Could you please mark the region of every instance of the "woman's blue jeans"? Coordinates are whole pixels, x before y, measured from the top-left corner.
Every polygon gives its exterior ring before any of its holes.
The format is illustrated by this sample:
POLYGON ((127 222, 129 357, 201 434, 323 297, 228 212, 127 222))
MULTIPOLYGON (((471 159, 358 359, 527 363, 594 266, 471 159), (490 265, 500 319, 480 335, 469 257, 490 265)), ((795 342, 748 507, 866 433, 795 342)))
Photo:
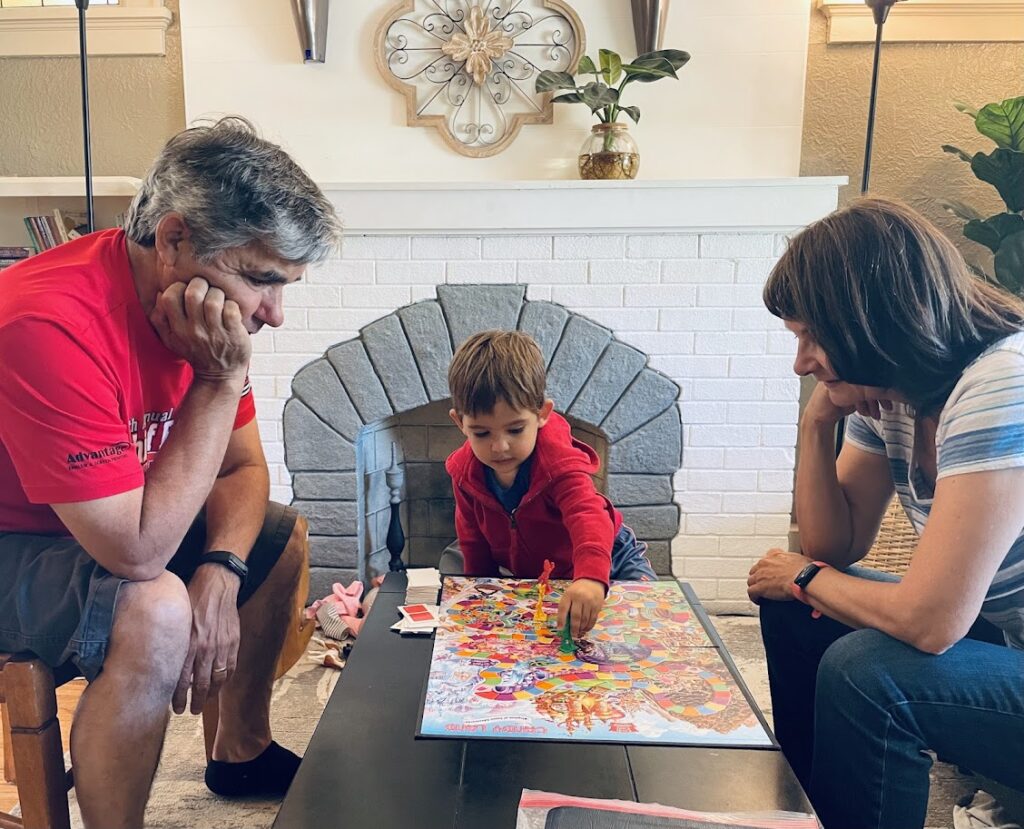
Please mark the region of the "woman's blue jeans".
MULTIPOLYGON (((927 654, 874 629, 854 630, 829 618, 811 619, 809 607, 797 601, 762 603, 760 614, 770 682, 775 732, 784 752, 827 829, 911 829, 924 826, 929 789, 930 749, 944 760, 965 767, 1011 787, 1024 790, 1024 651, 1007 648, 994 626, 980 621, 967 637, 941 655, 927 654)), ((851 567, 851 575, 884 579, 884 575, 851 567)))

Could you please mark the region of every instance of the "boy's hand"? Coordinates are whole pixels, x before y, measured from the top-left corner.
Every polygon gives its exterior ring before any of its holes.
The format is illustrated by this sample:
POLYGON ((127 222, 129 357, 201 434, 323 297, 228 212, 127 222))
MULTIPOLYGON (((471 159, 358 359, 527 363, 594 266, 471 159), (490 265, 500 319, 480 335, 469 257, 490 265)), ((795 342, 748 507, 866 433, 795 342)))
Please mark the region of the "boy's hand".
POLYGON ((571 634, 574 639, 579 639, 594 627, 605 599, 605 587, 600 581, 584 578, 574 580, 570 587, 566 589, 559 603, 557 624, 559 630, 564 628, 567 614, 571 614, 571 634))

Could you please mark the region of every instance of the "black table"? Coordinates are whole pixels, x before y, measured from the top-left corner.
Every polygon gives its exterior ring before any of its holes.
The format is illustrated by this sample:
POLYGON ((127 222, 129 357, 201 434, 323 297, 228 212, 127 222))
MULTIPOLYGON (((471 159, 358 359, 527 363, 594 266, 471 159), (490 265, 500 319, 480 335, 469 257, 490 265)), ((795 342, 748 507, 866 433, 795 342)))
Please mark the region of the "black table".
POLYGON ((433 646, 432 636, 402 636, 388 629, 399 618, 395 608, 404 602, 405 574, 389 574, 310 742, 301 765, 274 823, 274 829, 305 829, 316 826, 372 827, 382 829, 468 829, 514 827, 522 789, 529 788, 571 795, 658 803, 683 808, 714 811, 783 810, 810 812, 811 806, 782 753, 775 749, 633 746, 575 743, 434 739, 414 738, 433 646))

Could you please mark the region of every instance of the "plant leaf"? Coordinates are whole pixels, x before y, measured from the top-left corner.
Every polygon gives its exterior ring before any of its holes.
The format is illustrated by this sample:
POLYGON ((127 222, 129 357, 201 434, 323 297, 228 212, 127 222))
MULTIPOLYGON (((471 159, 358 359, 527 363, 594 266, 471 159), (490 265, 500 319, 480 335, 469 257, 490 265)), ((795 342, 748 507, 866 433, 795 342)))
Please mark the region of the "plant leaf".
POLYGON ((944 152, 958 156, 963 161, 970 164, 973 159, 973 157, 962 150, 952 145, 944 144, 941 148, 944 152))
POLYGON ((682 50, 664 49, 646 53, 637 57, 638 58, 631 62, 635 65, 640 62, 645 60, 658 58, 666 60, 672 66, 673 70, 677 70, 687 63, 690 59, 690 54, 682 50))
POLYGON ((593 113, 605 106, 615 104, 618 100, 618 91, 609 87, 602 83, 594 81, 584 86, 581 93, 583 102, 588 105, 593 113))
POLYGON ((627 76, 626 83, 637 81, 645 83, 650 83, 665 77, 677 78, 675 71, 669 62, 663 59, 655 58, 643 64, 636 61, 630 64, 623 64, 622 69, 627 76))
POLYGON ((1024 95, 984 106, 977 114, 975 121, 978 131, 993 140, 999 147, 1019 151, 1024 150, 1024 95))
POLYGON ((958 101, 953 101, 952 104, 954 108, 960 112, 968 115, 973 118, 976 118, 978 114, 978 109, 964 102, 958 101))
POLYGON ((538 76, 535 85, 535 92, 545 92, 557 89, 576 89, 577 85, 572 75, 566 72, 556 72, 549 70, 543 70, 538 76))
POLYGON ((1016 213, 1000 213, 987 219, 981 220, 973 219, 966 224, 963 229, 964 236, 989 248, 993 253, 997 253, 1006 238, 1024 230, 1024 217, 1016 213))
POLYGON ((605 81, 609 86, 617 83, 622 73, 622 62, 620 56, 613 51, 605 49, 599 49, 599 56, 601 71, 605 81))
POLYGON ((978 152, 972 160, 971 168, 979 179, 995 186, 1011 213, 1024 210, 1024 153, 1009 149, 999 148, 988 154, 978 152))
POLYGON ((966 222, 974 220, 982 221, 984 216, 972 207, 964 203, 957 200, 946 200, 940 202, 941 206, 948 212, 966 222))
POLYGON ((578 103, 583 101, 582 96, 576 92, 572 92, 557 96, 552 98, 552 102, 556 103, 560 102, 565 103, 578 103))
POLYGON ((596 74, 597 69, 592 59, 588 56, 584 54, 580 59, 577 69, 577 74, 596 74))
POLYGON ((1020 295, 1024 286, 1024 231, 1020 231, 1004 239, 995 257, 994 261, 996 277, 1000 284, 1005 288, 1016 294, 1020 295))
POLYGON ((627 113, 632 119, 636 123, 638 123, 640 118, 640 111, 638 107, 634 106, 625 107, 623 106, 619 106, 620 111, 627 113))

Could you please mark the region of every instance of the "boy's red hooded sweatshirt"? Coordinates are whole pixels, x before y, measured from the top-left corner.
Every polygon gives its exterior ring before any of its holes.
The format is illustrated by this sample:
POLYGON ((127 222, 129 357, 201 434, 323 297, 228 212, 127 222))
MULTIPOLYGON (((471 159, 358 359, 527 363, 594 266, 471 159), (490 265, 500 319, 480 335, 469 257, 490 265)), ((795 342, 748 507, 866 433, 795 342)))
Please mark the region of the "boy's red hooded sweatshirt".
POLYGON ((622 517, 607 498, 597 492, 590 476, 598 471, 600 462, 594 449, 572 437, 568 422, 555 412, 539 430, 531 463, 529 488, 515 511, 510 515, 487 487, 483 464, 475 457, 468 442, 448 457, 446 467, 452 479, 456 506, 456 527, 468 575, 498 575, 499 565, 521 578, 539 578, 545 558, 554 561, 553 577, 565 579, 590 578, 608 586, 614 537, 622 525, 622 517))

